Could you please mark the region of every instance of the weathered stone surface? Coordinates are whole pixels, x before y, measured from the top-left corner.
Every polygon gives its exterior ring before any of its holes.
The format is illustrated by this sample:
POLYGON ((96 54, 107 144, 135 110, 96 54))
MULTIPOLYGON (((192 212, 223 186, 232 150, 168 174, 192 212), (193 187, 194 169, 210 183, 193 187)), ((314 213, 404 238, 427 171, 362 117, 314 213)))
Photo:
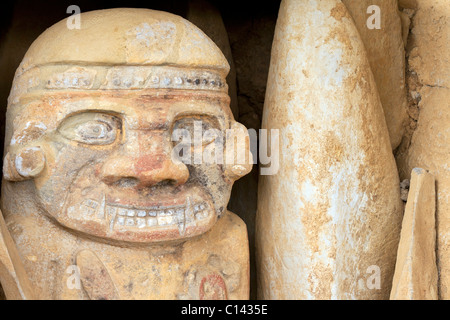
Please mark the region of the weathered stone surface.
POLYGON ((260 177, 256 231, 259 297, 265 299, 389 299, 402 217, 398 174, 391 149, 388 132, 376 86, 364 48, 351 17, 341 1, 333 0, 307 2, 287 0, 281 3, 273 45, 262 127, 266 129, 278 129, 280 136, 280 168, 276 174, 260 177), (379 270, 380 288, 375 288, 368 281, 372 270, 379 270))
POLYGON ((387 125, 389 132, 392 149, 395 149, 400 143, 403 136, 407 105, 405 83, 405 54, 401 21, 396 0, 342 0, 352 17, 358 30, 367 51, 367 55, 377 86, 384 112, 387 125), (367 25, 367 21, 373 12, 367 12, 368 6, 375 5, 380 8, 381 29, 369 29, 367 25))
POLYGON ((2 285, 6 288, 6 294, 2 291, 1 295, 5 294, 5 298, 12 300, 31 299, 36 299, 36 297, 31 286, 31 284, 26 274, 25 270, 14 242, 7 228, 1 212, 0 213, 0 280, 2 281, 2 285))
POLYGON ((46 39, 59 38, 58 42, 35 41, 28 50, 17 72, 18 75, 36 65, 43 65, 57 61, 63 61, 69 64, 78 62, 95 63, 102 60, 104 65, 130 64, 145 65, 158 65, 162 63, 193 67, 214 67, 226 74, 229 70, 228 64, 222 53, 216 49, 216 45, 200 30, 184 19, 170 20, 173 14, 160 11, 158 16, 149 18, 145 10, 134 10, 135 14, 124 18, 122 12, 132 9, 109 11, 109 20, 121 19, 121 24, 114 27, 110 24, 99 24, 98 22, 105 10, 92 11, 84 14, 85 19, 81 29, 75 29, 60 35, 61 26, 67 27, 67 21, 64 20, 47 29, 40 37, 44 35, 46 39), (98 35, 112 33, 110 32, 120 33, 122 37, 99 39, 98 35), (178 32, 184 32, 184 37, 178 39, 174 36, 178 32), (96 50, 92 50, 91 42, 96 42, 96 50), (198 59, 191 59, 194 55, 198 59), (157 30, 160 33, 152 33, 157 30), (65 46, 60 45, 65 42, 65 46))
MULTIPOLYGON (((406 49, 409 33, 410 32, 411 20, 409 15, 407 11, 400 11, 399 14, 401 19, 402 31, 402 38, 405 49, 406 49)), ((411 10, 409 9, 408 9, 406 10, 411 10)))
POLYGON ((233 56, 231 50, 227 32, 220 13, 217 8, 212 5, 209 1, 203 0, 190 0, 188 3, 187 19, 202 30, 219 48, 225 56, 230 66, 230 71, 226 79, 229 89, 230 103, 230 107, 236 120, 239 121, 239 112, 237 96, 236 73, 233 56))
POLYGON ((412 30, 414 46, 410 54, 409 61, 410 67, 417 72, 420 82, 430 86, 450 88, 450 43, 449 39, 450 21, 450 7, 448 1, 444 0, 438 0, 428 1, 418 0, 418 6, 414 20, 414 26, 412 30))
POLYGON ((418 167, 428 170, 436 179, 436 197, 437 259, 439 274, 439 282, 438 286, 440 299, 450 299, 450 203, 449 199, 450 189, 450 169, 448 165, 450 154, 450 91, 449 87, 450 61, 449 41, 450 29, 450 8, 447 1, 433 0, 418 0, 415 14, 412 21, 413 26, 408 45, 410 49, 409 56, 410 93, 418 106, 416 112, 410 114, 415 130, 411 133, 411 137, 405 141, 404 147, 396 156, 401 179, 407 179, 412 169, 418 167))
MULTIPOLYGON (((247 299, 249 294, 249 258, 246 226, 241 219, 226 209, 234 181, 251 170, 251 156, 246 163, 236 163, 236 155, 226 142, 230 132, 237 138, 237 149, 248 153, 248 143, 244 127, 235 121, 229 107, 230 100, 225 79, 229 69, 226 59, 214 43, 199 29, 185 19, 168 13, 144 9, 112 9, 83 13, 81 30, 68 30, 65 19, 50 28, 32 44, 16 74, 8 104, 2 206, 7 226, 4 236, 10 233, 36 296, 43 299, 247 299), (100 50, 91 50, 94 44, 100 50)), ((8 298, 15 288, 0 272, 0 278, 8 298)), ((0 256, 2 265, 13 255, 9 248, 0 256)))
POLYGON ((398 3, 399 7, 403 8, 407 8, 411 9, 416 8, 417 4, 417 0, 398 0, 398 3))
POLYGON ((450 189, 450 170, 448 167, 448 161, 450 153, 450 129, 449 125, 450 121, 450 90, 442 88, 432 88, 425 86, 420 91, 422 98, 419 105, 421 109, 417 128, 413 135, 410 147, 404 162, 400 162, 402 171, 419 166, 427 170, 436 177, 437 206, 436 210, 437 222, 437 245, 438 265, 440 273, 439 290, 440 288, 440 298, 447 299, 450 295, 450 264, 447 259, 450 255, 450 237, 449 233, 450 221, 450 203, 449 199, 450 189))
MULTIPOLYGON (((225 292, 228 299, 247 299, 249 290, 248 279, 249 268, 246 229, 245 224, 234 214, 226 213, 217 223, 210 232, 184 243, 171 245, 136 247, 112 245, 106 242, 94 242, 84 237, 80 237, 66 232, 41 215, 33 214, 32 218, 16 215, 8 224, 24 259, 23 263, 31 280, 35 292, 40 299, 110 299, 116 297, 109 295, 111 282, 104 282, 105 274, 91 272, 96 278, 90 286, 85 287, 83 269, 80 268, 81 281, 78 280, 76 267, 80 267, 79 253, 87 249, 96 255, 108 273, 120 299, 195 299, 206 298, 205 292, 201 293, 202 286, 212 276, 218 279, 225 286, 217 288, 213 292, 225 292), (31 232, 34 223, 47 232, 31 232)), ((94 261, 87 265, 92 269, 94 261)))
POLYGON ((438 276, 436 262, 435 196, 435 178, 424 170, 419 168, 412 169, 410 189, 403 219, 395 271, 390 299, 393 300, 438 300, 438 290, 437 286, 438 276))

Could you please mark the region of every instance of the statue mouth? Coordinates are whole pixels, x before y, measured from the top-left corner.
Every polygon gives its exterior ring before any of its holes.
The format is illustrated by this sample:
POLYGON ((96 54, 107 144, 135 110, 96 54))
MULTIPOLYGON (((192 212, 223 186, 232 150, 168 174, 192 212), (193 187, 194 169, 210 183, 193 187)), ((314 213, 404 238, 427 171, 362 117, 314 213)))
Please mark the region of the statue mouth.
POLYGON ((184 205, 172 206, 156 206, 141 208, 137 208, 128 206, 113 204, 106 204, 104 208, 104 215, 109 218, 109 223, 110 231, 114 231, 114 229, 123 229, 126 227, 131 227, 141 229, 149 229, 166 228, 172 226, 177 226, 180 236, 184 236, 187 227, 196 225, 209 218, 212 212, 206 202, 200 202, 192 203, 188 196, 184 205))
MULTIPOLYGON (((94 237, 121 242, 140 244, 147 244, 171 241, 183 241, 201 235, 209 230, 214 226, 223 210, 217 203, 216 196, 201 184, 185 184, 178 186, 162 186, 153 189, 149 188, 143 189, 112 186, 102 183, 94 183, 90 177, 96 173, 80 171, 71 186, 66 198, 60 206, 51 206, 47 212, 62 226, 90 237, 94 237)), ((96 167, 88 167, 92 170, 96 167)))
POLYGON ((180 194, 176 197, 171 199, 148 200, 131 197, 121 197, 107 196, 103 193, 100 197, 90 197, 67 207, 66 215, 59 216, 58 221, 70 228, 104 238, 122 241, 144 243, 177 240, 188 238, 201 234, 209 230, 217 220, 217 214, 212 204, 204 194, 180 194))

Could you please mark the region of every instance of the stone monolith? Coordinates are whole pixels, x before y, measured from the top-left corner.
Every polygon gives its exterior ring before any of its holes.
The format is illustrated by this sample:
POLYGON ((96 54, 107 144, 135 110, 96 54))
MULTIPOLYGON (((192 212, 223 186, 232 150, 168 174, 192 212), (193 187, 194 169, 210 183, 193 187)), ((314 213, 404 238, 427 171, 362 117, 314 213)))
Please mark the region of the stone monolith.
POLYGON ((284 0, 281 4, 273 44, 262 127, 267 130, 279 130, 279 171, 260 177, 256 228, 258 279, 258 296, 264 299, 389 299, 401 224, 402 210, 398 175, 390 144, 388 131, 378 93, 363 44, 354 23, 345 6, 339 0, 304 1, 284 0))
POLYGON ((403 137, 407 107, 405 79, 405 53, 401 20, 399 13, 397 0, 342 0, 353 19, 366 49, 368 58, 376 83, 383 108, 393 150, 400 144, 403 137))

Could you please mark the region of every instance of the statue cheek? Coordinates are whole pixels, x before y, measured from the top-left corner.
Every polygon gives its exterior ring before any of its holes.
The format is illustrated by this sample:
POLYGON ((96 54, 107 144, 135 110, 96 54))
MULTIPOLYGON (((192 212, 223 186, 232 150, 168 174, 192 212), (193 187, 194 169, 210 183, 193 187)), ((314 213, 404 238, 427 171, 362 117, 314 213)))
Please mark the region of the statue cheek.
POLYGON ((5 157, 3 167, 3 174, 5 179, 9 181, 22 181, 32 179, 38 176, 43 170, 45 166, 46 161, 45 156, 42 150, 39 146, 32 147, 21 149, 18 153, 14 155, 8 152, 5 157))

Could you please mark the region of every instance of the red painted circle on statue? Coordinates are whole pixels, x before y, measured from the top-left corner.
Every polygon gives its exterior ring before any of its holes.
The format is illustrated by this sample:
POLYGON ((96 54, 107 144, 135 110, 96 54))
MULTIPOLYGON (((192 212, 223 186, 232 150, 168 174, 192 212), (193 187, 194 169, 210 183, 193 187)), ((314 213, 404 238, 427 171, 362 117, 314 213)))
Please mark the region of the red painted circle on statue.
POLYGON ((204 277, 201 281, 199 291, 199 296, 200 300, 227 300, 227 295, 225 282, 221 276, 217 274, 211 274, 204 277))

